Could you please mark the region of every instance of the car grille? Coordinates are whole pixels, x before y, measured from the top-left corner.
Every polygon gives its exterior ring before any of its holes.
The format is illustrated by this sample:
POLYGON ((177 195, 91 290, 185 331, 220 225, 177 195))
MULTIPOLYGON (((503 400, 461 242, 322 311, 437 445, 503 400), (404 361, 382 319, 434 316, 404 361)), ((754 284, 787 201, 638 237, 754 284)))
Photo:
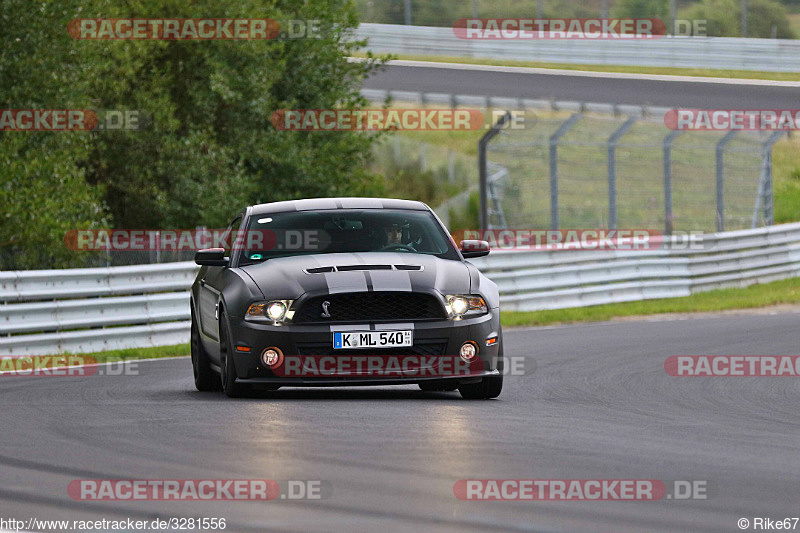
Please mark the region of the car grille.
POLYGON ((330 343, 296 344, 298 355, 305 356, 340 355, 376 355, 399 356, 437 356, 444 355, 447 345, 447 341, 435 341, 433 342, 419 342, 410 347, 381 348, 377 349, 333 349, 330 343))
POLYGON ((422 293, 406 292, 363 292, 336 294, 314 297, 306 301, 294 316, 293 323, 390 321, 444 319, 446 315, 442 305, 434 296, 422 293), (323 304, 329 302, 327 308, 330 318, 323 317, 323 304))

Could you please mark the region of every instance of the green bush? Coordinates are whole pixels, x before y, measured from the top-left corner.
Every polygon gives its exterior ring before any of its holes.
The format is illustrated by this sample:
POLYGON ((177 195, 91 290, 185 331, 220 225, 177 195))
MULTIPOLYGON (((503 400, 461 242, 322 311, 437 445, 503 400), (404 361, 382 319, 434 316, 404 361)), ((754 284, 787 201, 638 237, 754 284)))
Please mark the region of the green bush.
POLYGON ((666 22, 670 16, 669 0, 620 0, 613 5, 612 16, 618 18, 658 18, 666 22))
MULTIPOLYGON (((707 20, 707 36, 715 36, 740 37, 742 33, 741 17, 742 13, 742 4, 740 0, 703 0, 679 12, 678 19, 707 20)), ((788 19, 788 10, 784 5, 775 0, 748 0, 748 37, 757 38, 771 38, 774 25, 776 29, 776 37, 783 39, 792 39, 796 38, 788 19)))

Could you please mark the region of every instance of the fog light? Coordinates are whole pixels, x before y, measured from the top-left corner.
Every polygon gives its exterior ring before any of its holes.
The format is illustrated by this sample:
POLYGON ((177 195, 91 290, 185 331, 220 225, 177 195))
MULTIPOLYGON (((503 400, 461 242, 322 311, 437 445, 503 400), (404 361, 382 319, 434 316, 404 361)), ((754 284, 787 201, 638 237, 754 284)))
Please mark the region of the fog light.
POLYGON ((265 349, 262 353, 261 359, 265 366, 270 367, 277 367, 282 363, 283 359, 283 354, 278 348, 274 347, 270 347, 265 349))
POLYGON ((474 359, 477 355, 478 351, 476 344, 470 341, 463 343, 460 349, 460 356, 465 362, 469 362, 474 359))

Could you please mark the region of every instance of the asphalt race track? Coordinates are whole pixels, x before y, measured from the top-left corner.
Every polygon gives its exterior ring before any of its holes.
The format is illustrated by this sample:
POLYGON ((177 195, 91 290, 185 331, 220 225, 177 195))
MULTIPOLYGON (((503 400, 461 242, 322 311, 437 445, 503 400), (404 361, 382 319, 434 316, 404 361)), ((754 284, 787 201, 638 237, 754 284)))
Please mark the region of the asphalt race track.
POLYGON ((540 99, 689 108, 754 109, 795 109, 800 97, 800 87, 797 83, 772 85, 760 80, 753 80, 752 84, 712 83, 694 81, 666 81, 662 79, 637 79, 632 76, 621 77, 613 74, 592 73, 588 76, 527 72, 501 72, 473 70, 468 66, 453 68, 438 68, 427 66, 406 66, 400 62, 387 66, 385 70, 374 74, 363 83, 365 88, 374 89, 429 92, 470 95, 540 99))
POLYGON ((229 531, 483 531, 738 531, 737 519, 797 517, 800 512, 800 418, 800 380, 789 378, 683 378, 667 376, 662 364, 669 355, 796 355, 799 314, 716 317, 686 320, 626 322, 506 331, 506 355, 524 356, 533 374, 507 377, 504 393, 494 401, 464 401, 456 393, 425 393, 411 386, 364 389, 283 389, 254 398, 229 400, 220 393, 195 392, 188 357, 138 363, 138 375, 75 377, 1 377, 3 445, 0 451, 0 507, 4 518, 76 519, 182 517, 226 517, 229 531), (326 480, 333 492, 324 500, 157 502, 135 501, 87 502, 70 499, 66 486, 73 479, 231 479, 326 480), (479 502, 457 500, 452 492, 455 481, 469 478, 706 480, 710 496, 708 500, 479 502))

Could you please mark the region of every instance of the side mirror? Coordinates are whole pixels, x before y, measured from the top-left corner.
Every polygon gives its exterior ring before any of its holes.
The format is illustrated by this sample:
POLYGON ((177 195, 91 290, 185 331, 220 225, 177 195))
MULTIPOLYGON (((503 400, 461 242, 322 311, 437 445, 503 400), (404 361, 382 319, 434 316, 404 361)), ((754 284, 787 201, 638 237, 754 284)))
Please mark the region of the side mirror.
POLYGON ((211 248, 207 249, 203 249, 196 252, 194 260, 196 264, 203 266, 227 266, 229 262, 229 259, 224 257, 225 252, 223 248, 211 248))
POLYGON ((490 253, 490 247, 488 241, 476 240, 463 240, 461 243, 461 252, 464 258, 474 258, 486 256, 490 253))

